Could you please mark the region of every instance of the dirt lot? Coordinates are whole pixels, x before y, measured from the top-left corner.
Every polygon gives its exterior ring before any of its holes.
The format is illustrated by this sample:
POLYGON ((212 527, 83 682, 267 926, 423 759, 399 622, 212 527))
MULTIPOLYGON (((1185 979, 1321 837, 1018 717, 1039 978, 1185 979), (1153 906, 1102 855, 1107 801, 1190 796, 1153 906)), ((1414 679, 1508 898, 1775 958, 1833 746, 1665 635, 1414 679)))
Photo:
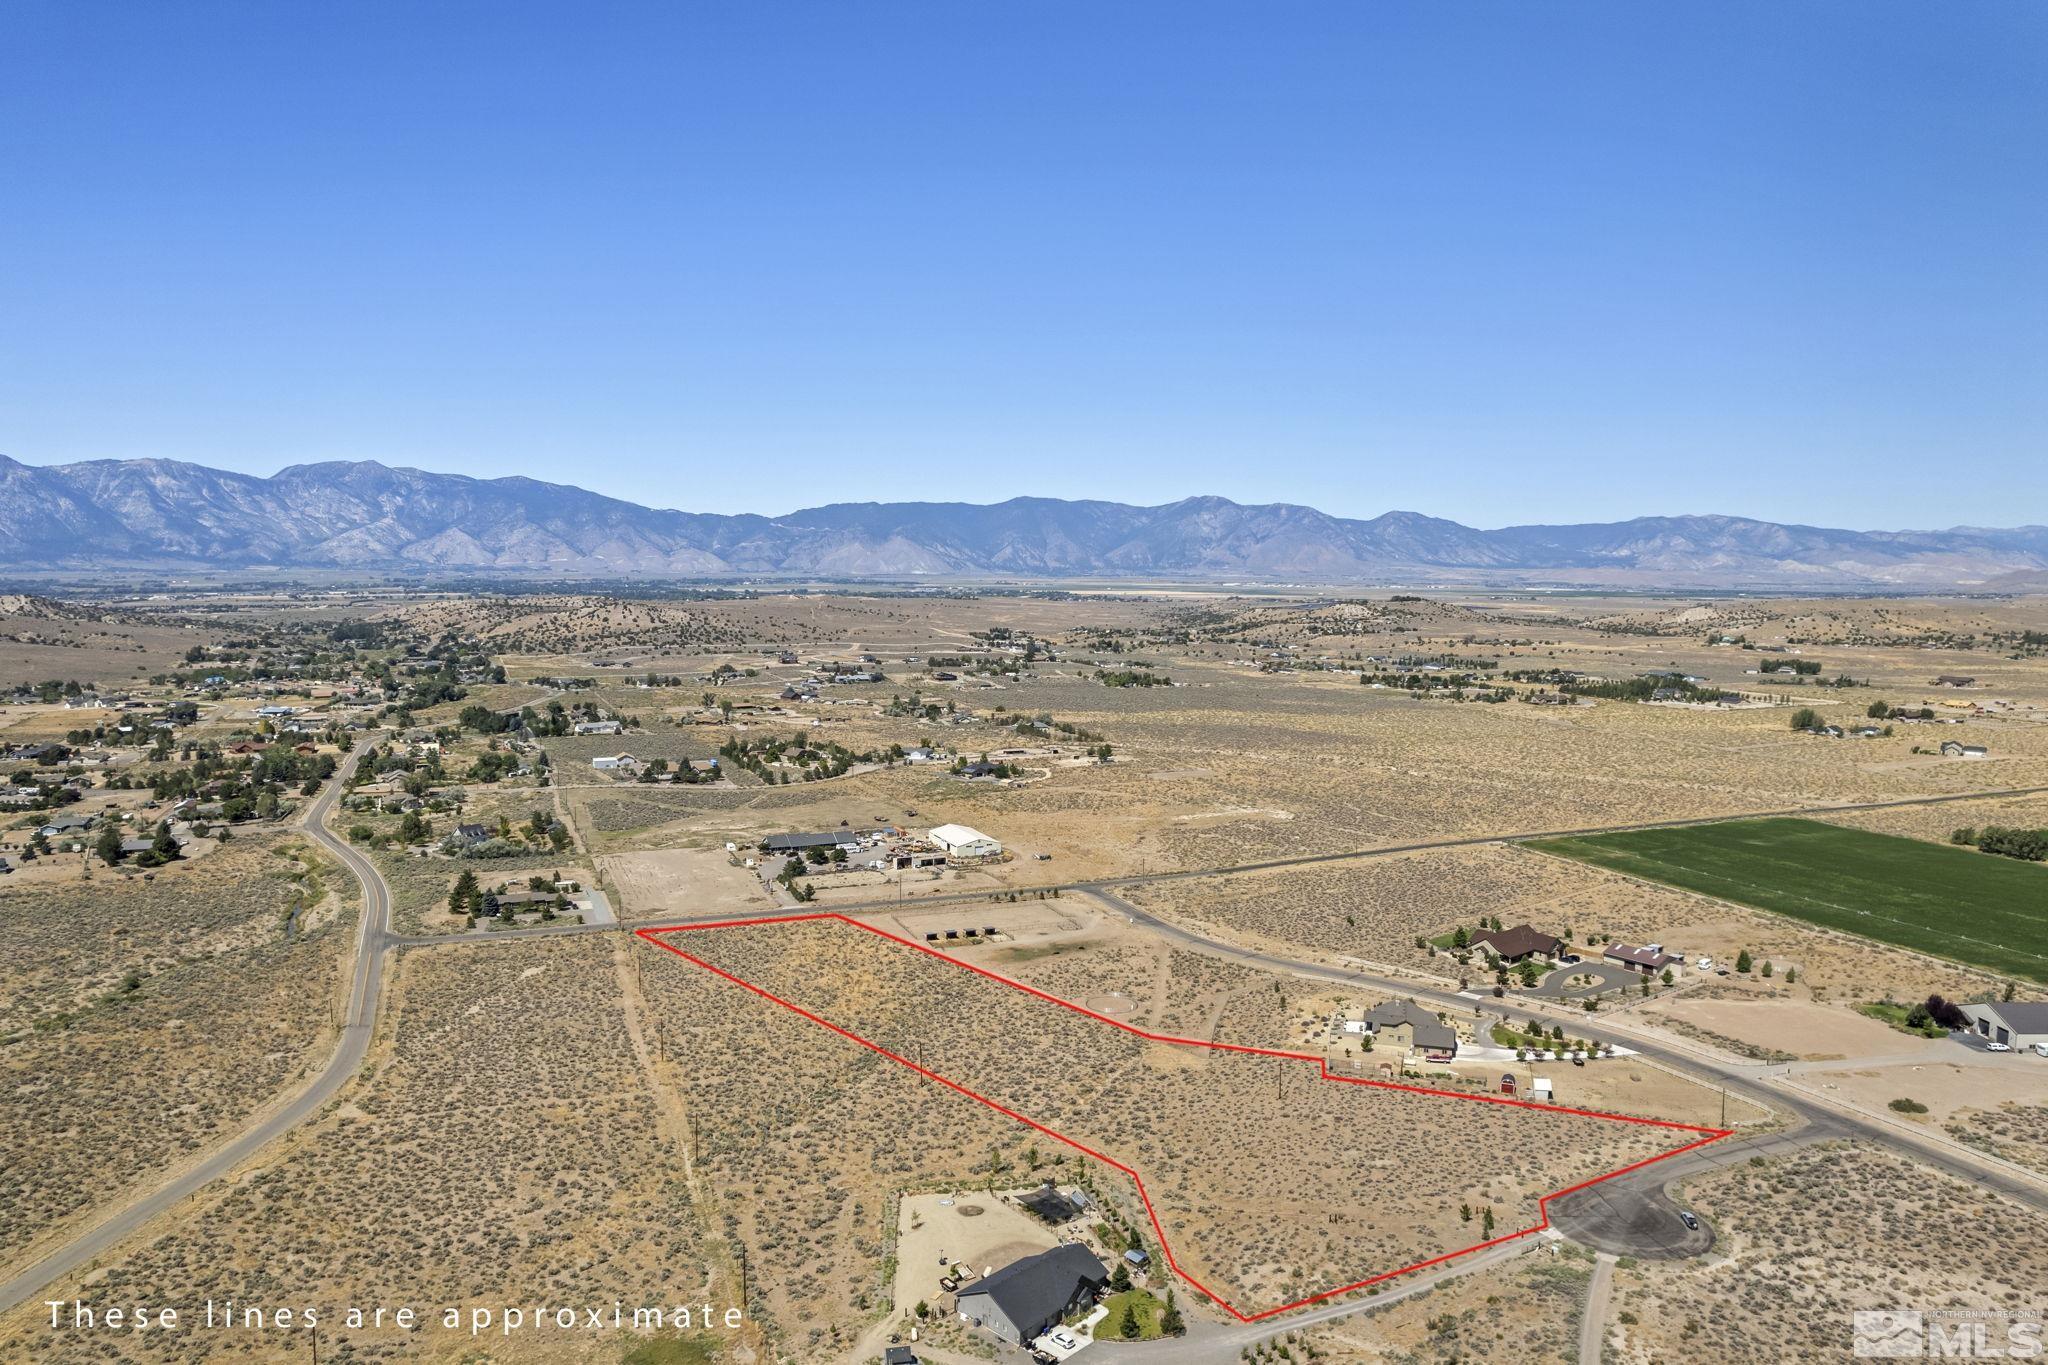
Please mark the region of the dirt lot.
POLYGON ((1669 1019, 1765 1049, 1792 1052, 1806 1060, 1936 1054, 1951 1046, 1944 1040, 1930 1040, 1907 1034, 1843 1006, 1831 1006, 1795 999, 1682 998, 1650 1002, 1636 1013, 1644 1020, 1669 1019))
POLYGON ((756 914, 773 908, 774 904, 754 871, 733 866, 722 847, 707 849, 676 848, 667 850, 600 854, 596 862, 600 873, 617 892, 616 907, 622 920, 656 920, 676 915, 756 914))
POLYGON ((895 1303, 904 1311, 923 1301, 938 1306, 951 1300, 939 1282, 945 1267, 963 1263, 977 1278, 1010 1262, 1058 1245, 1059 1239, 1047 1225, 1004 1200, 980 1190, 953 1190, 906 1196, 900 1203, 897 1225, 895 1303))
POLYGON ((1615 1272, 1613 1319, 1623 1361, 1841 1359, 1849 1355, 1853 1311, 1878 1307, 2036 1308, 2047 1264, 2042 1216, 1884 1151, 1831 1144, 1775 1162, 1736 1166, 1687 1183, 1683 1195, 1718 1231, 1714 1253, 1702 1259, 1625 1265, 1615 1272))
MULTIPOLYGON (((1536 1195, 1690 1141, 1696 1134, 1317 1079, 1315 1063, 1144 1042, 1070 1011, 849 925, 814 921, 746 929, 698 931, 677 936, 680 947, 863 1036, 881 1040, 927 1067, 1138 1168, 1184 1268, 1239 1306, 1264 1308, 1475 1242, 1494 1218, 1503 1233, 1537 1223, 1536 1195), (1499 1159, 1479 1169, 1462 1157, 1477 1149, 1499 1159)), ((1071 975, 1080 955, 1055 958, 1071 975)), ((1211 962, 1191 972, 1230 975, 1211 962)))

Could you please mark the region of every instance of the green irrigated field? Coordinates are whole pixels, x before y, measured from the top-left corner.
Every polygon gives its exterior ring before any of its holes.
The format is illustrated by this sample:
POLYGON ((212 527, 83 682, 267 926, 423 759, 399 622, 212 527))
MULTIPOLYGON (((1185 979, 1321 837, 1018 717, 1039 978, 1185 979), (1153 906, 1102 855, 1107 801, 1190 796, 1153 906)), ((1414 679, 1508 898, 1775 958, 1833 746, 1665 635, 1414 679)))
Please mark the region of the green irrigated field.
POLYGON ((1528 846, 1633 875, 2006 973, 2048 982, 2048 868, 1954 847, 1792 818, 1777 818, 1536 841, 1528 846))

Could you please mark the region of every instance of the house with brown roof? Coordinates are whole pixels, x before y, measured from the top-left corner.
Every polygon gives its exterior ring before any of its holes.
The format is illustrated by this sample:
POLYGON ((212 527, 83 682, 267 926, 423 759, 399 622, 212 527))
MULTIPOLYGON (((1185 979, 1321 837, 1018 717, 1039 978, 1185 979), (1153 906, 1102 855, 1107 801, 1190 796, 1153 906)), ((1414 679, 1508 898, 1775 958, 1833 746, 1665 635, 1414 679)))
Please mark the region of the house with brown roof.
POLYGON ((1610 944, 1603 955, 1606 962, 1646 975, 1654 975, 1668 967, 1683 966, 1683 955, 1666 954, 1660 943, 1640 947, 1617 942, 1610 944))
POLYGON ((1506 930, 1480 932, 1472 935, 1468 941, 1470 947, 1484 952, 1497 961, 1512 964, 1535 958, 1555 959, 1563 949, 1563 940, 1543 933, 1525 923, 1506 930))

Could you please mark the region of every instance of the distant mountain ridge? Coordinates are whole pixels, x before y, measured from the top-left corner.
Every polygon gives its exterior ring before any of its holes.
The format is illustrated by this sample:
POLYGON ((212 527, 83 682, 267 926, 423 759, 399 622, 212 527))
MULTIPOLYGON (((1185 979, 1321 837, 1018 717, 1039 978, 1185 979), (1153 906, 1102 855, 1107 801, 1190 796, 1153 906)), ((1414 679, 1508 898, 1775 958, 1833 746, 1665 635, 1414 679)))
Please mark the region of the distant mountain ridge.
POLYGON ((1477 529, 1402 510, 1358 521, 1291 504, 1245 505, 1203 496, 1158 506, 1022 497, 991 505, 910 502, 826 505, 776 517, 661 510, 525 477, 478 479, 361 461, 295 465, 266 478, 170 460, 103 460, 37 468, 0 455, 0 569, 275 568, 707 576, 905 577, 958 575, 1249 578, 1324 581, 1499 581, 1617 585, 1933 588, 2032 581, 2048 568, 2048 527, 1857 532, 1721 516, 1646 517, 1615 523, 1477 529))

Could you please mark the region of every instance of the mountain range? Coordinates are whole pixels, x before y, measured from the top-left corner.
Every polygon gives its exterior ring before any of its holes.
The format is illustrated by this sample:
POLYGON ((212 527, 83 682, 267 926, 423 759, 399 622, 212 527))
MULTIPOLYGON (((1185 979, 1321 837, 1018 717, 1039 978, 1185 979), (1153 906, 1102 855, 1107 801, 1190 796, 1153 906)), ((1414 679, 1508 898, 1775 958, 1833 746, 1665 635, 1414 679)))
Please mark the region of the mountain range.
POLYGON ((0 455, 0 570, 289 569, 459 574, 869 577, 950 576, 1260 579, 1328 583, 1547 583, 1625 586, 1909 589, 2039 587, 2048 568, 2048 527, 1857 532, 1717 515, 1646 517, 1621 522, 1480 529, 1408 511, 1350 520, 1294 504, 1243 505, 1219 497, 1195 497, 1158 506, 1022 497, 991 505, 922 502, 831 504, 778 516, 705 514, 653 508, 527 477, 479 479, 361 461, 293 465, 268 478, 157 458, 30 466, 0 455))

